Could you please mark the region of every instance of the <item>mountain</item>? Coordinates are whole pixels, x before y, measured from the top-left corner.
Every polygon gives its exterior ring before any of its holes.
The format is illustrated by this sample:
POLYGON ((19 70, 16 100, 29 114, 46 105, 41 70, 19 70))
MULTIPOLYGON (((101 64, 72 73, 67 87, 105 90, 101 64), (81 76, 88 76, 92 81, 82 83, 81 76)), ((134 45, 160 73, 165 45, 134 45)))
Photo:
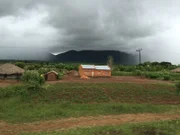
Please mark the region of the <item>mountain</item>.
POLYGON ((83 50, 81 51, 71 50, 57 55, 53 57, 53 60, 56 61, 61 62, 65 62, 88 63, 106 63, 107 61, 108 56, 112 56, 114 60, 115 63, 128 65, 137 64, 137 59, 134 55, 123 52, 118 51, 114 50, 83 50))

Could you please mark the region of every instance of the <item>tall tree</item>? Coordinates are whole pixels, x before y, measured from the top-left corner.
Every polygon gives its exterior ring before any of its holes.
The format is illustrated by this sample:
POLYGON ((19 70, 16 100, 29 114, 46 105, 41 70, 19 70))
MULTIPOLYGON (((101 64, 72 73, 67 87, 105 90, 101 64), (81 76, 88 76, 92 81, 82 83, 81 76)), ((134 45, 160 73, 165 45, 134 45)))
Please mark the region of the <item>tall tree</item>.
POLYGON ((112 56, 108 56, 107 64, 112 70, 113 62, 114 60, 112 56))

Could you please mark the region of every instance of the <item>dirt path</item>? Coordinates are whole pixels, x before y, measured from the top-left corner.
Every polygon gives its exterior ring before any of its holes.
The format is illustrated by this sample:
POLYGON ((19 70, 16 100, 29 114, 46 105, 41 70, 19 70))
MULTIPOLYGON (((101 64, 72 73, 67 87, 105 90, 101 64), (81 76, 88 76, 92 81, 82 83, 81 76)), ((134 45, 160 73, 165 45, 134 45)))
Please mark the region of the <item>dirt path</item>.
POLYGON ((100 116, 94 117, 90 117, 70 118, 57 120, 47 121, 43 121, 34 123, 16 124, 9 124, 4 122, 0 122, 0 135, 13 135, 17 134, 21 132, 41 132, 57 130, 70 129, 70 128, 81 127, 97 126, 112 125, 123 124, 127 123, 144 122, 156 121, 165 120, 169 120, 180 119, 180 114, 153 114, 148 113, 144 114, 130 114, 116 115, 100 116))

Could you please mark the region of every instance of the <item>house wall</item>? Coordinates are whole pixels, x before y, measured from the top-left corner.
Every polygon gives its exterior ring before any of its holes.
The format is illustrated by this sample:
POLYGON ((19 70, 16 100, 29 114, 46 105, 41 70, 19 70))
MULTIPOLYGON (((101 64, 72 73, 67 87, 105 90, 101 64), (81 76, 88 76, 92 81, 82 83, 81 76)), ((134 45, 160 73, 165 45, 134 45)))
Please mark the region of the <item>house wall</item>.
POLYGON ((95 77, 107 77, 111 76, 111 71, 107 70, 95 70, 95 77))
POLYGON ((23 74, 19 74, 18 76, 15 74, 11 74, 13 75, 6 75, 6 78, 4 78, 4 75, 0 75, 0 79, 14 79, 12 80, 16 79, 20 79, 22 75, 23 74))
POLYGON ((3 79, 4 77, 5 76, 0 74, 0 79, 3 79))
POLYGON ((93 75, 94 70, 92 69, 82 69, 81 65, 79 68, 79 75, 81 76, 85 75, 86 76, 92 77, 93 75))
POLYGON ((52 72, 53 73, 49 73, 45 76, 47 76, 46 80, 49 81, 53 81, 57 80, 57 75, 56 74, 52 72))
POLYGON ((111 71, 109 70, 103 70, 89 69, 82 69, 81 65, 79 68, 79 72, 80 76, 87 75, 85 76, 92 77, 110 77, 111 75, 111 71))

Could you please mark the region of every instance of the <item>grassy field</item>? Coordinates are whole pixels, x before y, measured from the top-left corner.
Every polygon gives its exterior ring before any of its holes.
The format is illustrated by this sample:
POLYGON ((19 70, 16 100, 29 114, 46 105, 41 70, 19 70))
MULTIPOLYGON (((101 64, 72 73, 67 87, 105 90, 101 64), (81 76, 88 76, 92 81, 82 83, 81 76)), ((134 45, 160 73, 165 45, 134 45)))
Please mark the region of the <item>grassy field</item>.
POLYGON ((173 120, 169 121, 154 122, 148 123, 134 124, 130 124, 111 126, 93 127, 85 128, 79 128, 67 130, 50 132, 34 133, 22 133, 19 135, 180 135, 180 120, 173 120))
POLYGON ((113 114, 134 113, 148 113, 176 112, 180 110, 180 105, 178 105, 180 97, 176 95, 176 90, 174 85, 164 84, 129 84, 125 83, 121 84, 116 83, 100 84, 61 83, 60 84, 50 85, 41 94, 37 95, 29 95, 23 90, 23 86, 16 86, 5 88, 0 88, 0 120, 17 123, 18 122, 29 122, 43 120, 47 120, 59 118, 77 117, 86 116, 92 116, 113 114))
POLYGON ((179 97, 176 93, 176 88, 174 85, 168 84, 142 84, 120 83, 122 84, 116 83, 92 84, 68 83, 60 83, 62 84, 58 84, 52 85, 44 92, 42 96, 37 99, 38 100, 44 100, 44 102, 60 102, 81 103, 107 103, 111 102, 128 103, 150 103, 157 104, 162 103, 160 104, 174 103, 178 102, 180 98, 179 97))

